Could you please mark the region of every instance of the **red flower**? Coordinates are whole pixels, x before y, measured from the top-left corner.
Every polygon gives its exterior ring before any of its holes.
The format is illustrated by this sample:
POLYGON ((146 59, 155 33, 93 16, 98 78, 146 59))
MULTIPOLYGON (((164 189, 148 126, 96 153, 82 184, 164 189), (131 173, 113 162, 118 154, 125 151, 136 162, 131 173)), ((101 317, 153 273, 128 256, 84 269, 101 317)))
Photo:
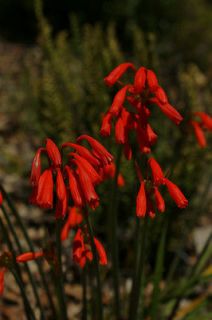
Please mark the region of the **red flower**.
POLYGON ((104 78, 104 80, 107 86, 111 87, 112 86, 118 81, 121 76, 125 73, 128 68, 135 70, 135 68, 133 64, 131 63, 122 63, 114 69, 113 70, 108 76, 104 78))
POLYGON ((65 169, 64 169, 68 176, 69 184, 69 189, 75 206, 78 207, 82 207, 83 203, 82 193, 81 192, 80 188, 79 183, 76 176, 74 172, 69 166, 65 166, 65 169))
MULTIPOLYGON (((102 178, 100 176, 94 168, 87 160, 75 153, 70 153, 69 156, 71 156, 75 159, 74 162, 75 164, 76 162, 77 166, 82 166, 82 167, 87 173, 90 177, 94 185, 99 184, 101 181, 102 183, 102 178)), ((72 161, 72 160, 73 159, 69 160, 72 161)))
POLYGON ((0 269, 0 297, 3 293, 4 289, 4 277, 6 270, 6 268, 4 267, 0 269))
POLYGON ((35 155, 32 163, 31 174, 30 180, 32 185, 34 186, 38 185, 38 183, 41 173, 41 153, 46 151, 45 148, 39 148, 36 153, 35 155))
POLYGON ((99 166, 100 164, 99 160, 93 156, 89 150, 83 146, 81 146, 81 145, 69 142, 67 142, 62 145, 62 148, 66 147, 70 147, 76 150, 80 156, 81 156, 91 163, 94 166, 99 166))
POLYGON ((159 210, 157 211, 164 212, 165 210, 165 203, 163 198, 157 187, 154 187, 153 192, 154 190, 154 195, 157 209, 159 210))
POLYGON ((3 201, 3 196, 1 190, 0 192, 0 207, 2 205, 3 201))
POLYGON ((136 215, 139 217, 144 217, 146 215, 147 203, 145 188, 145 183, 146 182, 142 181, 140 187, 137 197, 136 202, 136 215))
POLYGON ((103 118, 102 125, 100 130, 100 134, 103 136, 105 136, 105 137, 110 135, 111 131, 111 126, 112 114, 108 112, 108 113, 105 114, 103 118))
POLYGON ((210 131, 212 130, 212 117, 207 114, 203 112, 195 112, 194 114, 199 117, 200 117, 201 121, 202 119, 202 125, 203 123, 204 127, 210 131))
POLYGON ((85 245, 84 240, 83 234, 81 229, 78 229, 73 241, 73 259, 76 263, 80 265, 81 268, 85 268, 84 267, 87 261, 92 261, 93 259, 93 255, 90 249, 90 247, 85 245))
POLYGON ((194 131, 197 141, 201 148, 205 148, 207 144, 205 136, 203 131, 198 122, 194 121, 190 121, 191 126, 193 127, 194 131))
POLYGON ((42 251, 38 251, 40 252, 27 252, 20 255, 16 257, 16 262, 19 263, 27 262, 33 260, 35 260, 39 258, 44 256, 44 252, 42 251))
POLYGON ((99 263, 102 265, 106 265, 107 263, 108 262, 106 253, 104 248, 100 241, 96 238, 94 236, 94 241, 96 248, 99 258, 99 263))
POLYGON ((150 159, 149 157, 148 163, 151 169, 153 178, 153 181, 155 185, 163 184, 165 180, 164 179, 164 175, 162 170, 159 164, 155 159, 151 157, 150 159))
POLYGON ((157 99, 163 104, 168 104, 168 99, 165 92, 161 87, 157 87, 156 91, 154 92, 157 99))
POLYGON ((187 207, 188 203, 188 201, 185 197, 181 191, 176 185, 166 178, 165 181, 165 183, 168 189, 168 191, 170 195, 175 202, 176 204, 179 208, 183 208, 187 207))
POLYGON ((60 199, 60 198, 57 199, 56 208, 55 216, 57 218, 55 219, 64 218, 65 215, 67 211, 68 202, 66 189, 65 192, 64 198, 60 199))
POLYGON ((147 124, 146 129, 147 137, 150 144, 153 145, 156 141, 158 136, 157 135, 153 130, 151 126, 149 125, 151 124, 147 124))
POLYGON ((165 115, 177 125, 181 124, 180 123, 183 119, 183 118, 177 110, 172 106, 168 103, 163 104, 158 101, 156 103, 157 105, 165 115))
POLYGON ((159 85, 158 86, 158 81, 156 76, 154 72, 153 71, 148 69, 147 72, 147 82, 148 86, 151 91, 155 91, 159 85))
POLYGON ((95 209, 99 204, 99 198, 94 188, 91 178, 87 172, 81 167, 83 166, 78 166, 78 175, 81 189, 84 197, 86 201, 92 209, 95 209))
POLYGON ((97 157, 103 164, 104 165, 111 163, 113 160, 113 156, 105 149, 101 143, 100 143, 95 139, 87 135, 81 135, 77 140, 77 142, 81 142, 83 140, 87 140, 89 144, 90 144, 93 149, 92 150, 93 155, 97 157))
POLYGON ((125 129, 123 121, 124 120, 120 117, 119 117, 115 125, 115 136, 116 142, 120 144, 124 144, 125 142, 125 129))
POLYGON ((40 177, 38 185, 36 200, 36 204, 43 208, 47 208, 49 209, 53 208, 53 178, 51 169, 46 169, 42 174, 40 177))
POLYGON ((134 80, 134 85, 135 91, 136 93, 140 93, 144 90, 146 81, 146 68, 142 67, 140 68, 139 68, 135 75, 134 80))
POLYGON ((57 197, 61 200, 63 200, 66 196, 66 188, 62 173, 60 169, 57 170, 56 187, 56 191, 57 197))
POLYGON ((60 167, 62 163, 62 161, 60 153, 58 147, 56 145, 51 139, 47 138, 46 143, 46 147, 47 153, 49 157, 52 162, 52 164, 56 167, 60 167))
POLYGON ((62 230, 61 235, 61 240, 63 241, 67 239, 68 238, 68 234, 71 228, 75 228, 76 227, 80 224, 82 223, 83 219, 82 213, 81 212, 78 208, 74 207, 72 207, 69 209, 68 218, 62 230))
POLYGON ((130 85, 125 85, 124 87, 119 90, 116 94, 114 98, 111 106, 109 110, 110 113, 114 116, 118 116, 119 113, 123 107, 123 104, 126 98, 126 94, 128 89, 129 89, 130 85))

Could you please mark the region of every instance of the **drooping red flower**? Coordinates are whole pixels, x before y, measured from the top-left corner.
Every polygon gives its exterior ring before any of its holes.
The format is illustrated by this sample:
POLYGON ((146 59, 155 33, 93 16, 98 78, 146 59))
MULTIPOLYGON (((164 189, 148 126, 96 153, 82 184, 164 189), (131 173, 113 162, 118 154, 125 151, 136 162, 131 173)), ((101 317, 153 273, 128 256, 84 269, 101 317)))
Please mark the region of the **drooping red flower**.
POLYGON ((83 234, 82 229, 78 229, 74 238, 73 243, 73 259, 76 263, 80 265, 81 268, 85 268, 84 267, 87 261, 92 261, 93 259, 93 255, 90 249, 90 246, 86 245, 84 242, 84 238, 83 234))
POLYGON ((59 149, 58 148, 56 145, 51 139, 47 138, 46 141, 46 150, 49 157, 52 162, 52 164, 56 167, 60 167, 62 163, 62 161, 59 149))
POLYGON ((154 187, 153 189, 155 200, 156 206, 158 210, 158 211, 163 212, 165 211, 165 202, 162 196, 157 187, 154 187))
POLYGON ((31 172, 30 181, 33 186, 38 185, 38 183, 41 173, 41 153, 45 151, 45 149, 43 148, 39 148, 36 153, 32 163, 31 172))
POLYGON ((63 200, 66 196, 66 188, 64 180, 62 173, 60 169, 57 169, 56 186, 56 191, 57 197, 61 200, 63 200))
POLYGON ((106 253, 104 248, 101 242, 95 237, 94 238, 94 244, 95 244, 99 259, 99 263, 102 265, 106 265, 107 263, 108 262, 106 253))
POLYGON ((109 110, 109 111, 112 115, 116 117, 119 114, 123 107, 123 104, 126 98, 127 90, 128 90, 130 86, 128 85, 126 85, 117 92, 114 98, 111 106, 109 110))
POLYGON ((164 180, 165 178, 162 170, 159 164, 155 159, 151 157, 148 161, 148 165, 150 166, 152 174, 154 184, 157 185, 164 184, 164 180))
POLYGON ((102 125, 100 131, 101 135, 105 137, 108 136, 110 136, 111 130, 111 126, 112 114, 109 112, 105 114, 102 121, 102 125))
POLYGON ((152 70, 148 69, 147 72, 147 82, 148 86, 151 91, 155 91, 159 85, 158 82, 157 78, 155 74, 152 70))
POLYGON ((41 207, 50 209, 53 208, 53 178, 51 169, 46 169, 42 174, 40 177, 38 184, 37 194, 36 199, 36 204, 41 207))
POLYGON ((65 193, 63 198, 62 199, 58 198, 57 200, 55 214, 56 219, 60 219, 61 218, 63 219, 66 214, 68 206, 68 201, 67 192, 65 189, 65 193))
POLYGON ((198 116, 201 119, 202 123, 207 130, 211 131, 212 129, 212 117, 204 112, 194 112, 194 115, 198 116))
POLYGON ((179 187, 169 180, 170 179, 165 178, 165 185, 167 186, 168 190, 169 193, 171 197, 179 208, 183 208, 187 207, 188 203, 188 201, 182 192, 179 188, 179 187))
POLYGON ((61 234, 61 240, 63 241, 67 239, 68 237, 69 232, 71 228, 73 228, 77 227, 81 224, 83 220, 83 216, 81 210, 78 208, 74 207, 70 207, 67 220, 64 226, 63 227, 61 234))
POLYGON ((75 206, 78 207, 82 207, 83 203, 83 198, 79 183, 77 177, 75 173, 69 166, 65 166, 65 169, 64 169, 68 177, 69 183, 69 189, 75 206))
POLYGON ((3 201, 3 196, 1 190, 0 192, 0 207, 2 205, 3 201))
POLYGON ((118 66, 110 72, 108 76, 104 78, 104 81, 106 85, 110 87, 114 85, 121 77, 126 71, 126 70, 130 68, 134 70, 135 68, 133 64, 131 63, 125 62, 127 63, 123 63, 118 66))
POLYGON ((92 148, 92 152, 95 157, 101 161, 103 165, 105 165, 111 163, 113 160, 113 156, 107 151, 105 147, 95 139, 87 135, 80 135, 82 136, 78 137, 77 142, 79 142, 79 144, 82 140, 86 140, 90 144, 92 148))
MULTIPOLYGON (((148 100, 151 101, 149 102, 156 104, 165 115, 177 125, 179 125, 183 119, 183 118, 179 112, 171 105, 168 103, 162 103, 159 99, 155 98, 152 98, 148 100)), ((162 100, 162 97, 161 98, 162 100)))
POLYGON ((201 148, 205 148, 207 144, 205 136, 203 131, 198 122, 194 121, 191 120, 190 123, 194 130, 195 136, 199 145, 201 148))
POLYGON ((144 91, 146 80, 146 68, 142 67, 140 68, 139 68, 135 75, 134 79, 134 83, 135 93, 142 93, 143 89, 144 91))
POLYGON ((4 267, 2 268, 0 268, 0 297, 3 293, 4 289, 4 278, 6 270, 6 268, 4 267))
POLYGON ((137 195, 136 202, 136 215, 139 217, 144 217, 146 215, 147 203, 145 187, 145 183, 146 182, 142 181, 140 186, 139 191, 137 195))
POLYGON ((16 262, 18 263, 22 263, 37 259, 44 256, 44 252, 43 251, 39 251, 37 252, 28 252, 21 254, 16 257, 16 262))

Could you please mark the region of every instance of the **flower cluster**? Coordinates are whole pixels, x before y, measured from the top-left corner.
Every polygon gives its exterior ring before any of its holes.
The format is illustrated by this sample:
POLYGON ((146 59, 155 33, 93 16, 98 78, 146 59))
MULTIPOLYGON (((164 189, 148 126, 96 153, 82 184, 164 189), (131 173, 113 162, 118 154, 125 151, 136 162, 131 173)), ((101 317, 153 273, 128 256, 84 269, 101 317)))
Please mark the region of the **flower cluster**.
POLYGON ((134 130, 136 134, 137 140, 141 153, 151 153, 151 146, 157 141, 157 134, 155 133, 148 120, 151 114, 150 110, 152 105, 156 105, 162 112, 176 124, 178 125, 183 119, 179 112, 169 103, 166 93, 160 85, 156 76, 153 71, 144 67, 140 67, 137 71, 132 63, 122 63, 117 67, 104 79, 107 86, 110 87, 117 83, 121 86, 114 98, 112 104, 106 114, 104 115, 100 132, 102 136, 109 136, 111 132, 113 118, 115 121, 115 138, 117 143, 124 145, 124 152, 127 159, 131 159, 132 155, 132 152, 129 140, 130 131, 134 130), (119 80, 128 69, 132 69, 134 73, 134 79, 133 84, 124 84, 119 80))
POLYGON ((97 140, 87 135, 83 135, 78 138, 76 143, 68 142, 63 144, 60 151, 53 141, 51 139, 47 139, 45 148, 39 148, 33 160, 31 174, 31 182, 33 189, 33 191, 30 199, 31 203, 35 204, 43 208, 50 209, 56 208, 56 218, 60 217, 64 217, 67 211, 69 201, 77 207, 84 207, 86 204, 94 210, 99 204, 99 197, 97 194, 95 189, 96 185, 102 182, 104 178, 104 168, 112 163, 113 157, 97 140), (42 154, 46 155, 48 162, 48 166, 42 173, 41 158, 42 154), (62 157, 61 153, 66 147, 73 150, 67 154, 66 162, 62 161, 62 157), (90 149, 85 147, 80 143, 85 140, 90 145, 90 149))
MULTIPOLYGON (((180 114, 169 102, 166 93, 160 85, 156 76, 153 71, 142 66, 137 71, 132 63, 120 63, 104 80, 107 86, 111 87, 116 83, 120 85, 121 89, 117 92, 109 109, 103 118, 102 125, 100 131, 101 135, 108 137, 111 133, 113 119, 115 119, 115 136, 116 142, 123 145, 125 157, 129 160, 132 158, 132 149, 129 137, 130 131, 135 131, 138 148, 141 154, 149 154, 158 137, 149 123, 149 118, 151 114, 151 106, 155 105, 170 119, 178 126, 183 119, 180 114), (129 68, 134 72, 134 79, 133 84, 123 84, 119 79, 124 75, 129 68)), ((157 161, 152 156, 147 162, 148 166, 151 170, 152 175, 152 179, 143 179, 137 160, 135 160, 135 164, 140 183, 139 191, 137 195, 136 206, 136 213, 138 217, 143 217, 147 215, 151 217, 155 217, 155 206, 159 212, 165 212, 165 202, 158 188, 161 185, 165 185, 170 195, 176 203, 178 207, 183 208, 187 207, 188 201, 178 187, 168 179, 164 175, 157 161)))
POLYGON ((188 205, 188 201, 183 194, 179 188, 172 182, 167 178, 165 176, 159 164, 155 159, 151 157, 148 161, 148 165, 151 171, 151 178, 147 179, 143 179, 140 170, 137 165, 137 171, 140 182, 140 186, 136 201, 136 213, 138 217, 143 217, 148 215, 152 218, 156 217, 155 216, 155 206, 159 212, 165 212, 165 202, 159 190, 159 186, 164 185, 166 186, 171 197, 179 208, 184 208, 188 205))
POLYGON ((207 142, 205 136, 204 131, 212 131, 212 117, 207 114, 203 112, 194 112, 194 115, 195 119, 190 120, 190 124, 192 127, 194 131, 195 136, 199 145, 201 148, 205 148, 207 144, 207 142))

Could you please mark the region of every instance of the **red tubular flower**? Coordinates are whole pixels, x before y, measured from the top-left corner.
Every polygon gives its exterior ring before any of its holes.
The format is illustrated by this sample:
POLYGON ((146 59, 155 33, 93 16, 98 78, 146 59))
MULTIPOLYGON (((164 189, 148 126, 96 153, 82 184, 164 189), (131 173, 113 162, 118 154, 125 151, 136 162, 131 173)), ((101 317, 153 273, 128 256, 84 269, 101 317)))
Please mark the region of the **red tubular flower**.
POLYGON ((119 79, 126 71, 126 70, 130 68, 134 70, 136 69, 132 63, 122 63, 110 72, 108 76, 104 78, 104 81, 106 85, 110 87, 114 85, 119 79))
POLYGON ((36 153, 33 159, 31 170, 31 175, 30 179, 32 186, 34 186, 38 185, 38 183, 41 173, 41 153, 46 151, 45 148, 39 148, 36 153))
POLYGON ((144 91, 146 80, 146 68, 142 67, 140 68, 139 68, 135 75, 134 80, 134 84, 135 92, 138 93, 142 93, 143 89, 144 91))
POLYGON ((87 135, 81 135, 77 140, 77 142, 81 142, 83 140, 87 140, 88 142, 91 146, 93 148, 92 152, 103 164, 104 165, 111 163, 113 160, 113 156, 105 149, 101 143, 100 143, 95 139, 87 135))
POLYGON ((65 166, 65 171, 68 176, 69 184, 69 189, 75 206, 78 207, 82 207, 83 203, 83 199, 79 184, 76 176, 74 172, 69 166, 65 166))
POLYGON ((100 131, 100 133, 101 135, 107 137, 105 136, 110 136, 111 130, 111 126, 112 114, 108 112, 108 113, 105 114, 103 118, 102 125, 100 131))
POLYGON ((51 169, 46 169, 42 174, 40 177, 38 185, 36 201, 36 204, 43 208, 46 208, 51 209, 53 206, 53 178, 51 169))
POLYGON ((167 117, 171 120, 178 126, 183 119, 183 118, 179 112, 172 106, 168 103, 163 104, 157 99, 154 98, 150 99, 150 102, 155 103, 167 117))
POLYGON ((55 215, 56 219, 63 218, 64 218, 65 215, 67 211, 68 201, 67 196, 67 192, 65 192, 65 194, 64 198, 60 199, 59 198, 57 199, 56 210, 55 215))
MULTIPOLYGON (((103 181, 101 177, 94 168, 87 160, 75 153, 70 153, 69 156, 71 156, 76 160, 74 161, 79 167, 79 165, 83 167, 83 168, 87 173, 90 177, 94 185, 98 184, 103 181)), ((70 161, 72 161, 71 159, 70 161)))
POLYGON ((180 189, 176 185, 166 178, 165 179, 165 183, 168 189, 168 191, 171 197, 179 208, 183 208, 187 207, 188 203, 188 201, 183 194, 180 189))
POLYGON ((99 259, 99 263, 102 265, 106 265, 108 261, 107 258, 107 256, 104 248, 100 241, 98 239, 94 237, 94 241, 98 255, 99 259))
POLYGON ((52 162, 52 164, 56 167, 60 167, 62 163, 62 161, 59 149, 58 148, 56 145, 51 139, 47 138, 46 143, 46 147, 47 153, 49 157, 52 162))
POLYGON ((1 190, 0 192, 0 207, 2 205, 3 201, 3 196, 1 190))
POLYGON ((163 212, 165 211, 165 202, 162 196, 157 187, 156 188, 155 186, 153 190, 155 199, 156 206, 158 210, 158 211, 163 212))
POLYGON ((201 148, 205 148, 207 144, 205 136, 203 131, 198 122, 194 121, 190 121, 191 126, 193 127, 196 138, 198 143, 201 148))
POLYGON ((66 147, 70 147, 74 149, 78 152, 78 154, 84 158, 94 166, 99 166, 100 164, 99 160, 93 156, 89 150, 83 146, 81 146, 81 145, 69 142, 67 142, 62 145, 62 148, 66 147))
POLYGON ((212 130, 212 117, 207 114, 203 112, 195 112, 194 114, 199 117, 200 117, 201 121, 202 119, 202 125, 203 123, 204 127, 210 131, 212 130))
POLYGON ((66 188, 62 173, 60 169, 57 170, 56 185, 56 191, 57 197, 61 200, 63 200, 66 196, 66 188))
POLYGON ((125 142, 125 129, 123 121, 124 120, 120 117, 119 117, 115 125, 115 136, 116 142, 120 144, 124 144, 125 142))
POLYGON ((125 101, 126 97, 127 90, 129 89, 130 85, 125 85, 124 87, 119 90, 116 94, 114 98, 111 106, 109 110, 110 113, 114 116, 118 116, 119 112, 122 110, 124 101, 125 101))
POLYGON ((87 173, 82 167, 83 166, 78 166, 78 175, 81 189, 84 197, 86 201, 92 209, 95 209, 99 204, 99 198, 94 188, 91 178, 87 173))
POLYGON ((16 262, 18 263, 22 263, 37 259, 44 256, 44 252, 42 251, 38 251, 40 252, 27 252, 20 255, 16 257, 16 262))
POLYGON ((147 202, 145 188, 145 183, 146 182, 142 181, 140 187, 137 197, 136 202, 136 215, 139 217, 144 217, 146 214, 147 206, 147 202))
POLYGON ((82 223, 83 219, 82 212, 78 209, 80 208, 72 207, 69 209, 68 218, 64 226, 63 227, 61 234, 61 240, 63 241, 67 239, 68 238, 68 234, 71 228, 75 228, 76 227, 80 224, 82 223))
POLYGON ((148 163, 151 169, 152 173, 153 180, 155 185, 164 184, 165 180, 165 178, 162 170, 159 164, 155 159, 151 157, 150 159, 149 157, 148 163))
POLYGON ((4 277, 6 270, 6 268, 4 267, 0 269, 0 297, 3 293, 4 289, 4 277))
POLYGON ((147 124, 146 129, 146 131, 149 143, 152 145, 155 143, 158 137, 156 133, 155 133, 150 125, 151 124, 147 124))
POLYGON ((148 69, 147 72, 147 82, 148 86, 151 91, 155 91, 159 85, 158 82, 157 78, 155 74, 152 70, 148 69))
POLYGON ((85 245, 84 240, 83 234, 81 229, 78 229, 73 241, 73 259, 76 263, 80 265, 81 268, 85 268, 84 267, 87 261, 92 261, 93 259, 93 255, 90 249, 85 245))
POLYGON ((168 103, 168 99, 165 92, 161 87, 157 87, 156 91, 154 92, 157 99, 159 99, 159 100, 162 104, 166 104, 168 103))

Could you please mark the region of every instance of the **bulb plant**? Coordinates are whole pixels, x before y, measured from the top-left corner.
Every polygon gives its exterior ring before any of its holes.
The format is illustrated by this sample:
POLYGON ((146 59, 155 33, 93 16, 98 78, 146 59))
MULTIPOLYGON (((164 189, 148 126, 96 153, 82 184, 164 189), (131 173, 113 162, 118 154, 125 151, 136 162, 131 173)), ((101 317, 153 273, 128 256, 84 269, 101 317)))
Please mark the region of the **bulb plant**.
MULTIPOLYGON (((162 194, 166 191, 179 209, 185 209, 189 203, 187 197, 168 172, 164 172, 155 155, 153 147, 159 141, 159 132, 156 133, 151 124, 151 117, 157 107, 173 124, 179 126, 184 119, 177 109, 171 105, 166 94, 153 70, 143 67, 136 68, 132 62, 125 62, 116 67, 105 77, 104 82, 109 88, 117 86, 117 91, 109 108, 102 120, 100 135, 106 138, 112 135, 113 129, 118 155, 116 159, 100 142, 87 134, 83 134, 74 141, 64 142, 59 148, 51 138, 47 138, 44 146, 38 148, 32 161, 30 180, 32 190, 29 202, 50 214, 54 225, 46 245, 38 250, 34 248, 27 231, 16 209, 7 193, 1 185, 0 202, 2 214, 0 218, 0 224, 3 236, 8 248, 0 253, 0 296, 4 293, 5 273, 11 271, 20 289, 27 319, 37 319, 26 293, 20 265, 28 267, 27 263, 33 260, 37 263, 39 272, 46 290, 49 303, 54 319, 69 319, 67 311, 67 302, 64 286, 65 281, 63 255, 63 243, 70 240, 69 234, 72 233, 71 254, 72 261, 81 270, 83 277, 83 296, 82 319, 93 319, 100 320, 106 319, 104 309, 102 296, 104 288, 101 275, 100 268, 111 269, 113 282, 113 311, 110 317, 117 320, 126 319, 132 320, 143 319, 159 319, 158 314, 160 299, 160 282, 162 278, 167 232, 169 225, 169 218, 165 213, 167 205, 162 194), (127 161, 131 162, 135 170, 137 193, 134 198, 135 207, 136 243, 132 253, 134 257, 134 266, 131 291, 128 297, 127 315, 122 313, 122 306, 120 268, 118 241, 118 188, 123 187, 127 188, 127 181, 120 172, 122 152, 127 161), (147 236, 151 231, 151 220, 156 221, 163 212, 163 222, 156 257, 155 272, 153 276, 153 287, 152 299, 149 310, 145 311, 144 295, 145 279, 144 280, 147 244, 147 236), (98 186, 108 179, 113 179, 110 198, 104 200, 108 201, 108 213, 110 224, 109 242, 107 246, 110 251, 106 253, 102 240, 96 237, 94 227, 95 211, 100 205, 102 200, 98 193, 98 186), (50 268, 55 290, 55 295, 57 302, 51 297, 42 267, 42 260, 46 261, 50 268), (30 250, 24 251, 11 222, 11 214, 15 217, 30 250), (96 277, 91 276, 94 304, 91 318, 88 306, 88 287, 89 269, 96 277), (127 72, 132 78, 131 83, 124 83, 123 79, 127 72), (17 244, 18 252, 10 239, 10 232, 17 244), (4 225, 5 220, 8 225, 8 230, 4 225)), ((199 111, 192 114, 188 124, 193 130, 200 147, 206 147, 206 139, 203 131, 212 131, 212 118, 204 112, 199 111)), ((40 309, 40 318, 46 319, 39 293, 30 270, 27 269, 37 304, 40 309)), ((180 302, 180 297, 167 318, 173 320, 180 302)), ((181 290, 182 295, 187 289, 187 283, 181 290)), ((196 275, 189 280, 196 280, 196 275)))

